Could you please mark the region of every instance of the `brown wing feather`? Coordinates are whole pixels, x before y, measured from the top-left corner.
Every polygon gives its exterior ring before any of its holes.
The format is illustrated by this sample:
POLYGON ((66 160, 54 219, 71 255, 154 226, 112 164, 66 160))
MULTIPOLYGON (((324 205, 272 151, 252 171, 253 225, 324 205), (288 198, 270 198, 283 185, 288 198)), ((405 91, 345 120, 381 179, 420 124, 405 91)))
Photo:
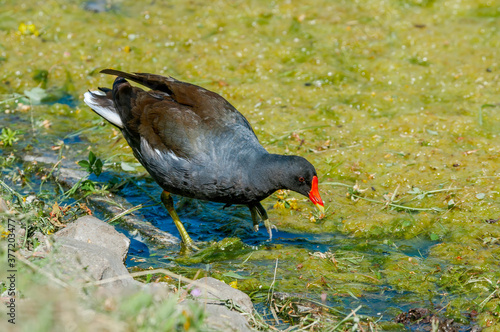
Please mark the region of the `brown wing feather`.
POLYGON ((168 77, 146 73, 128 73, 111 69, 105 69, 100 72, 125 78, 145 86, 153 90, 156 90, 168 93, 180 104, 191 106, 195 106, 197 97, 201 97, 198 91, 201 87, 179 81, 171 77, 168 77))
POLYGON ((150 88, 150 89, 164 92, 170 95, 173 100, 180 104, 192 107, 194 112, 198 113, 203 119, 216 118, 226 118, 225 121, 230 120, 226 117, 234 118, 235 116, 239 118, 251 129, 251 127, 243 116, 228 102, 218 94, 198 86, 188 83, 179 81, 171 77, 167 77, 163 76, 146 73, 135 73, 133 74, 111 69, 105 69, 100 72, 125 78, 150 88))
POLYGON ((196 137, 196 133, 202 136, 203 132, 200 128, 201 119, 187 107, 177 104, 173 101, 167 100, 159 101, 148 103, 152 97, 146 96, 143 102, 136 105, 135 109, 142 109, 139 120, 139 125, 138 130, 139 134, 145 138, 152 147, 164 151, 172 151, 176 156, 188 159, 192 159, 201 152, 197 143, 196 137))
POLYGON ((132 74, 110 69, 104 69, 101 73, 115 75, 133 81, 150 88, 150 91, 145 91, 136 87, 131 87, 129 83, 118 78, 115 82, 119 82, 118 86, 114 87, 114 100, 123 111, 129 132, 142 135, 154 149, 173 151, 179 157, 190 158, 203 155, 204 150, 215 148, 209 144, 215 143, 217 137, 233 130, 235 124, 241 129, 246 128, 258 144, 258 141, 250 125, 243 115, 221 96, 215 93, 195 85, 179 81, 171 77, 142 73, 136 73, 132 74), (212 139, 208 141, 203 139, 208 132, 212 139))

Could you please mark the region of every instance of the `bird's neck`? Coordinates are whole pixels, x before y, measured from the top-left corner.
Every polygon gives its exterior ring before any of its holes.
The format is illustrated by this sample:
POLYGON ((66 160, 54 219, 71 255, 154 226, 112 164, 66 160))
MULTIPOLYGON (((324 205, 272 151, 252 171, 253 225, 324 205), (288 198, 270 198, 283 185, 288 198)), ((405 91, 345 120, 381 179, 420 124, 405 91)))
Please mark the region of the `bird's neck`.
POLYGON ((249 179, 255 189, 261 192, 265 193, 266 197, 271 194, 276 190, 284 188, 281 180, 286 177, 287 169, 287 165, 289 161, 289 156, 266 153, 258 156, 251 164, 249 175, 249 179))

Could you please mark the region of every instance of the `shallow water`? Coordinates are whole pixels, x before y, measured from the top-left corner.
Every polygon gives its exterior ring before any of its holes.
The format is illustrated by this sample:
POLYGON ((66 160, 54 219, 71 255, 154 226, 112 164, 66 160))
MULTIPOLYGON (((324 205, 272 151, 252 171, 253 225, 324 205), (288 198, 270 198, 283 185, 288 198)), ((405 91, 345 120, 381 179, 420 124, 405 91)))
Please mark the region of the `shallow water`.
MULTIPOLYGON (((238 274, 244 278, 252 278, 257 270, 263 269, 271 276, 275 266, 274 248, 288 248, 285 260, 294 264, 293 252, 298 251, 304 253, 336 251, 347 253, 354 260, 361 260, 363 255, 387 257, 394 252, 399 252, 409 256, 424 258, 428 255, 430 249, 436 242, 416 237, 409 240, 398 240, 390 244, 374 239, 361 245, 358 238, 338 233, 327 233, 315 234, 299 232, 273 231, 273 240, 269 242, 267 231, 262 226, 259 232, 254 232, 248 208, 244 206, 233 206, 223 209, 223 204, 200 201, 174 196, 178 213, 193 239, 197 242, 206 243, 232 237, 238 237, 245 245, 230 259, 218 258, 199 263, 179 264, 176 260, 179 256, 180 246, 164 247, 155 245, 139 234, 116 223, 115 228, 132 239, 126 263, 128 267, 149 268, 167 267, 174 270, 187 268, 186 272, 191 274, 200 269, 211 275, 213 270, 224 271, 233 271, 242 261, 255 253, 261 256, 239 269, 238 274), (271 257, 261 257, 267 251, 271 257)), ((401 310, 406 310, 418 304, 424 305, 424 301, 408 302, 409 292, 396 291, 388 284, 381 284, 356 299, 347 294, 329 299, 324 303, 348 315, 350 309, 363 305, 359 314, 375 317, 380 317, 384 320, 390 319, 401 310)), ((151 178, 147 177, 129 183, 116 194, 125 198, 132 205, 151 202, 153 198, 160 196, 161 190, 151 178)), ((164 231, 177 235, 177 230, 170 217, 162 205, 157 205, 139 210, 139 215, 164 231)), ((23 140, 23 144, 36 144, 37 148, 29 153, 54 157, 54 153, 47 150, 50 146, 50 137, 23 140)), ((16 183, 8 183, 24 195, 35 194, 41 179, 34 173, 29 178, 30 186, 16 187, 16 183)), ((88 144, 79 134, 64 139, 65 144, 71 146, 77 151, 88 144)), ((110 170, 98 178, 92 175, 91 179, 105 183, 114 177, 131 177, 127 174, 110 170)), ((292 293, 319 301, 320 294, 295 288, 285 289, 292 293)), ((25 117, 16 118, 0 114, 0 120, 16 120, 20 127, 29 128, 29 123, 25 117)), ((266 305, 257 305, 259 312, 270 320, 272 319, 266 305)), ((50 180, 43 187, 47 190, 57 190, 57 186, 50 180)), ((278 280, 299 277, 293 273, 278 276, 278 280)), ((109 216, 95 209, 96 216, 106 220, 109 216)), ((27 165, 18 161, 12 168, 22 169, 27 165)), ((281 261, 281 251, 277 249, 277 258, 281 261)), ((10 149, 1 149, 5 157, 10 149)), ((70 198, 65 204, 72 204, 75 200, 70 198)), ((258 281, 265 283, 268 276, 258 281)))
MULTIPOLYGON (((144 171, 124 172, 119 164, 136 162, 121 135, 80 103, 86 89, 111 85, 112 78, 97 74, 100 69, 110 67, 128 71, 155 72, 199 84, 224 96, 246 116, 269 152, 304 156, 316 166, 320 179, 320 192, 328 208, 326 219, 313 218, 313 208, 306 198, 291 194, 287 198, 297 198, 297 210, 271 208, 280 202, 276 195, 264 201, 272 220, 280 230, 271 244, 264 229, 254 234, 247 209, 200 202, 176 197, 179 214, 196 241, 216 241, 238 236, 246 246, 236 246, 234 257, 204 262, 179 262, 176 253, 133 239, 128 266, 169 266, 192 277, 200 269, 227 282, 236 281, 226 272, 235 270, 251 279, 238 279, 238 287, 259 301, 266 297, 278 258, 276 291, 293 292, 298 290, 318 300, 324 292, 330 304, 348 309, 363 303, 362 313, 388 320, 412 306, 445 307, 440 313, 464 322, 471 311, 476 309, 481 327, 498 328, 499 295, 493 295, 500 279, 500 172, 500 129, 499 2, 466 0, 428 1, 310 1, 306 3, 261 1, 202 3, 178 1, 168 3, 117 1, 99 13, 85 11, 85 2, 61 3, 48 1, 27 5, 5 0, 0 15, 0 94, 7 100, 39 86, 65 97, 60 103, 35 105, 28 111, 21 106, 22 98, 0 104, 2 125, 25 131, 14 147, 18 154, 29 143, 42 154, 62 139, 69 147, 64 154, 75 160, 85 159, 89 148, 106 162, 103 178, 136 176, 144 171), (21 30, 21 23, 33 23, 33 30, 21 30), (47 81, 40 80, 40 70, 47 70, 47 81)), ((119 192, 135 205, 159 198, 160 190, 148 177, 136 180, 151 193, 150 197, 130 183, 119 192)), ((178 234, 161 204, 137 212, 162 229, 178 234)), ((12 173, 14 166, 1 170, 4 177, 12 173)), ((13 150, 2 147, 3 159, 13 150)))

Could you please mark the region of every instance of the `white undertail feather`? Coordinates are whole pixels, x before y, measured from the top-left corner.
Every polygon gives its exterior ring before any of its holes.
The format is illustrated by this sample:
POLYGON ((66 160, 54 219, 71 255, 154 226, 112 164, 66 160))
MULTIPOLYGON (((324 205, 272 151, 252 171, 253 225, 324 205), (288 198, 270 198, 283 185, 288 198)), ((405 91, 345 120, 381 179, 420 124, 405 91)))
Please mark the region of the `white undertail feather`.
POLYGON ((123 128, 123 124, 121 119, 118 113, 111 100, 107 99, 103 101, 104 98, 98 97, 106 94, 99 90, 90 92, 86 92, 84 95, 84 102, 93 110, 105 119, 119 128, 123 128))

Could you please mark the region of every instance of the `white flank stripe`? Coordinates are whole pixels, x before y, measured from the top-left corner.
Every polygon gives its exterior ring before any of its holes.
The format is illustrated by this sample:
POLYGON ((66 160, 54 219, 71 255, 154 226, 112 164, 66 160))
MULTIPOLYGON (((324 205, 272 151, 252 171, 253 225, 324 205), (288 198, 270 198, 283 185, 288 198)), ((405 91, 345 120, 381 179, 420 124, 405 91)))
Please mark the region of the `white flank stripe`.
POLYGON ((168 155, 173 159, 177 161, 180 161, 180 158, 175 155, 176 154, 172 152, 168 152, 168 155))
POLYGON ((179 161, 183 160, 184 162, 184 159, 177 156, 172 151, 162 152, 158 149, 153 149, 151 146, 143 136, 142 135, 140 139, 141 147, 141 151, 145 154, 146 154, 151 158, 158 158, 162 160, 168 161, 168 158, 175 161, 179 161), (167 158, 166 160, 164 159, 167 158))

